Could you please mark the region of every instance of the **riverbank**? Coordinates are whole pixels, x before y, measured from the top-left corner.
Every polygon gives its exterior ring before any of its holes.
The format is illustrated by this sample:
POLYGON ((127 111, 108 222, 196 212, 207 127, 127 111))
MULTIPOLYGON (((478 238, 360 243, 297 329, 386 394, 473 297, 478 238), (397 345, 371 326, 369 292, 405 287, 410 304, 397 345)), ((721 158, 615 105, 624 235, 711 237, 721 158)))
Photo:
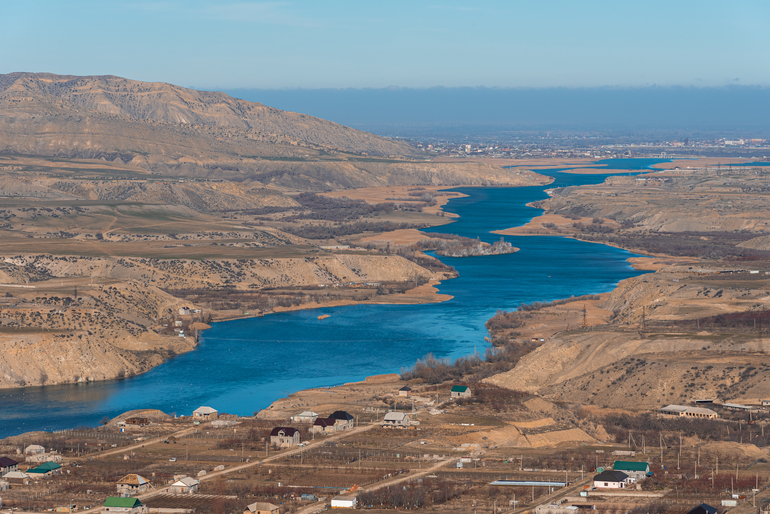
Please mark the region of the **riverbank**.
MULTIPOLYGON (((258 319, 240 319, 212 325, 195 351, 184 354, 144 374, 124 381, 93 383, 78 389, 62 386, 31 389, 4 397, 9 412, 18 417, 18 433, 41 427, 66 427, 97 422, 102 417, 141 407, 186 413, 201 405, 210 405, 223 412, 248 414, 290 393, 323 384, 351 382, 376 373, 396 371, 429 353, 452 359, 470 354, 475 347, 486 347, 484 324, 497 309, 512 309, 521 303, 605 291, 636 272, 625 263, 628 253, 564 238, 551 238, 547 241, 532 239, 519 253, 468 258, 442 258, 444 264, 458 268, 460 277, 440 283, 440 294, 455 298, 431 305, 395 304, 408 296, 397 295, 384 305, 361 304, 322 308, 320 314, 331 314, 328 319, 318 320, 318 309, 278 313, 258 319), (52 398, 78 393, 68 400, 66 412, 52 398), (34 404, 37 411, 47 413, 44 419, 25 409, 34 404), (108 404, 93 402, 94 395, 110 400, 108 404), (570 254, 568 267, 559 256, 570 254), (301 356, 301 366, 297 366, 297 356, 301 356), (507 280, 515 272, 516 279, 507 280)), ((449 205, 449 210, 459 216, 451 227, 452 232, 493 243, 489 230, 532 217, 532 210, 524 205, 543 196, 541 188, 471 188, 461 191, 465 195, 449 205)), ((331 258, 344 261, 346 273, 361 273, 362 256, 353 253, 334 256, 320 255, 306 258, 315 270, 333 269, 318 260, 331 258)), ((278 267, 276 277, 295 276, 287 262, 270 264, 278 267)), ((423 287, 418 299, 436 298, 434 290, 423 287)), ((288 298, 297 293, 280 288, 271 290, 288 298)), ((376 276, 359 279, 363 282, 378 282, 376 276)), ((253 295, 259 292, 234 289, 244 295, 253 295)), ((232 262, 233 279, 240 269, 232 262)), ((252 313, 252 307, 242 304, 241 309, 252 313)), ((381 266, 373 266, 372 273, 381 271, 381 266)), ((304 294, 320 294, 314 288, 304 294)))

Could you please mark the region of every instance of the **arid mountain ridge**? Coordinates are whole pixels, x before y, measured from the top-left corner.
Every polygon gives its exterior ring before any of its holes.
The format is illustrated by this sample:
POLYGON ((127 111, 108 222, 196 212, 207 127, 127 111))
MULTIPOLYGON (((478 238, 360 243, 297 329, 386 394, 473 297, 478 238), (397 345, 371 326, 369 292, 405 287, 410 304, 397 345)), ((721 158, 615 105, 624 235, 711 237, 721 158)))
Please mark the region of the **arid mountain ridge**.
POLYGON ((216 135, 218 127, 222 132, 231 130, 248 139, 280 145, 304 146, 375 155, 408 155, 413 153, 407 145, 307 115, 279 110, 257 103, 236 99, 224 93, 193 90, 165 83, 136 81, 113 76, 64 76, 51 74, 13 73, 0 76, 0 101, 5 112, 16 110, 22 120, 25 112, 31 114, 35 111, 45 118, 57 118, 63 116, 96 116, 105 122, 110 120, 135 121, 159 125, 186 126, 216 135))
POLYGON ((532 178, 512 173, 497 166, 479 163, 427 163, 407 144, 357 130, 307 115, 278 110, 256 103, 233 98, 223 93, 198 91, 164 83, 141 82, 112 76, 64 76, 51 74, 13 73, 0 76, 0 153, 78 159, 103 159, 114 163, 131 165, 157 175, 253 181, 283 191, 327 191, 361 187, 395 185, 532 185, 532 178))

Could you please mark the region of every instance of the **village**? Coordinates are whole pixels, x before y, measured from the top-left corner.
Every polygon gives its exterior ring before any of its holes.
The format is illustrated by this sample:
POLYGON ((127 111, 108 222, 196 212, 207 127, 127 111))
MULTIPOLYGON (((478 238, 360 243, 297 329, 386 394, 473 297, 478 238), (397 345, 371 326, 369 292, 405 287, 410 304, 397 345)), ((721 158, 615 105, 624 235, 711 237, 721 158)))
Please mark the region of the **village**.
POLYGON ((156 410, 130 411, 95 428, 23 434, 0 441, 0 494, 3 512, 60 512, 142 514, 240 513, 249 514, 313 513, 328 509, 361 509, 376 512, 398 509, 450 512, 572 514, 585 509, 609 512, 662 512, 699 514, 765 512, 770 509, 770 459, 764 442, 770 400, 752 406, 700 399, 689 405, 667 405, 634 421, 635 430, 622 433, 618 414, 592 412, 480 383, 446 383, 435 385, 398 380, 398 375, 385 375, 338 387, 300 392, 248 418, 231 415, 203 405, 187 416, 173 417, 156 410))

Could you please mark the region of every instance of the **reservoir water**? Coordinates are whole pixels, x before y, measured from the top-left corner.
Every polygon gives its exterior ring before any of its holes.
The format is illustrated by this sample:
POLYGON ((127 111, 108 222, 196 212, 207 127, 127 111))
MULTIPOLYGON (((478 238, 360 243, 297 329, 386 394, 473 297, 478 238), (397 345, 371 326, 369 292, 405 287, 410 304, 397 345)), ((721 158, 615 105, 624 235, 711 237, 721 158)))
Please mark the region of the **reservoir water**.
MULTIPOLYGON (((440 258, 459 271, 460 277, 440 284, 440 291, 455 297, 448 302, 424 305, 362 305, 299 311, 218 323, 204 333, 197 350, 177 357, 142 375, 119 381, 0 390, 0 438, 34 430, 53 430, 97 425, 103 417, 113 417, 132 408, 157 408, 166 412, 188 415, 200 405, 209 405, 221 411, 246 416, 297 390, 359 380, 373 374, 397 372, 429 353, 442 357, 456 358, 485 348, 485 322, 499 309, 514 310, 519 304, 609 291, 621 280, 641 274, 625 261, 633 254, 616 248, 557 237, 505 237, 521 250, 515 254, 464 258, 440 258), (330 314, 329 318, 319 322, 319 314, 330 314)), ((603 182, 607 175, 578 175, 549 170, 540 172, 555 177, 555 182, 547 187, 459 189, 468 196, 450 201, 444 209, 460 216, 457 222, 425 231, 454 233, 491 242, 501 237, 489 232, 522 225, 541 212, 525 205, 547 197, 546 189, 603 182)), ((608 169, 640 169, 664 160, 655 159, 619 159, 597 162, 608 165, 608 169)))

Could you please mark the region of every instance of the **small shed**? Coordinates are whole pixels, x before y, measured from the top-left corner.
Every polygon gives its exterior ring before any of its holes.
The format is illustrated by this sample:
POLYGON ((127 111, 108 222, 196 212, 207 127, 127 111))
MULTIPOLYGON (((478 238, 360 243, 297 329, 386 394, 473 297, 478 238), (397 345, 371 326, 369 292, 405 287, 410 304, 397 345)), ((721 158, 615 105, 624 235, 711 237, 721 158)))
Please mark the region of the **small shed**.
POLYGON ((300 434, 297 429, 290 427, 276 427, 271 431, 270 438, 270 443, 275 446, 282 447, 286 447, 298 445, 300 442, 300 434))
POLYGON ((143 505, 139 499, 126 497, 108 497, 105 501, 103 511, 108 512, 126 514, 144 514, 148 512, 148 508, 143 505))
POLYGON ((280 509, 279 506, 270 503, 264 502, 256 502, 248 505, 244 510, 244 514, 279 514, 280 509))
POLYGON ((412 395, 412 390, 409 386, 404 386, 398 390, 398 396, 404 397, 408 397, 412 395))
POLYGON ((613 471, 605 471, 595 476, 593 480, 594 487, 598 489, 624 489, 627 482, 628 476, 626 473, 619 471, 611 470, 613 471))
POLYGON ((202 406, 193 411, 193 419, 200 421, 210 421, 218 419, 218 412, 217 410, 207 406, 202 406))
POLYGON ((172 483, 169 489, 169 493, 180 494, 192 494, 198 490, 199 488, 200 481, 194 478, 190 477, 184 477, 172 483))
POLYGON ((27 474, 41 476, 46 476, 57 475, 61 473, 61 465, 57 463, 53 462, 46 462, 36 467, 27 470, 27 474))
POLYGON ((120 494, 124 494, 131 495, 144 493, 152 488, 150 482, 143 477, 137 474, 128 474, 117 482, 117 492, 120 494))
POLYGON ((355 508, 357 503, 357 496, 353 495, 340 495, 332 498, 331 503, 331 508, 355 508))
POLYGON ((18 462, 8 457, 0 457, 0 477, 11 471, 18 471, 18 462))
POLYGON ((382 426, 385 427, 406 428, 410 426, 411 422, 409 413, 392 411, 386 414, 383 418, 382 426))
POLYGON ((471 389, 467 386, 460 385, 456 385, 451 388, 450 395, 451 393, 451 398, 470 398, 472 393, 471 394, 471 389))

